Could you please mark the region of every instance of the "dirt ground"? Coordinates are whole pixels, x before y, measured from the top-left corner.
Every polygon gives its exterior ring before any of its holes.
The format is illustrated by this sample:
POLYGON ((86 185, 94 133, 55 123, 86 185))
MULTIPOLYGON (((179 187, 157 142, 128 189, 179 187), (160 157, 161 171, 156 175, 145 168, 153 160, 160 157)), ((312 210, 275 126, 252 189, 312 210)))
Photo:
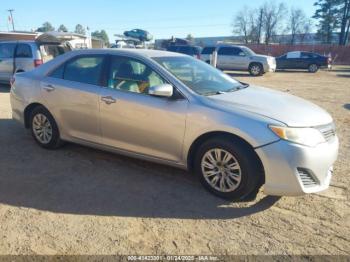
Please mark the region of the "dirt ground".
POLYGON ((47 151, 38 147, 28 132, 12 120, 9 99, 9 88, 0 87, 0 254, 171 254, 175 255, 194 254, 350 254, 350 206, 349 201, 350 161, 350 67, 338 67, 332 72, 324 71, 314 74, 303 72, 281 72, 253 78, 243 73, 231 75, 247 83, 265 86, 291 93, 310 100, 328 110, 334 116, 341 144, 340 152, 331 186, 327 192, 300 197, 267 197, 260 192, 256 201, 248 203, 229 203, 212 196, 203 189, 191 175, 183 171, 70 144, 57 151, 47 151))

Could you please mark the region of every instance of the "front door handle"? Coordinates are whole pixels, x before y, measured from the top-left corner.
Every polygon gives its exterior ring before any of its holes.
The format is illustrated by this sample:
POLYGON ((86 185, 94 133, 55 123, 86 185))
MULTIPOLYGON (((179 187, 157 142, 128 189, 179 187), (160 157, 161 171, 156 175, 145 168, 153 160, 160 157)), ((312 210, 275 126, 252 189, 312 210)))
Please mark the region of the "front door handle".
POLYGON ((108 105, 115 103, 116 103, 116 99, 112 98, 114 97, 108 96, 104 96, 106 97, 102 97, 101 100, 103 101, 108 105))
POLYGON ((55 87, 53 85, 50 84, 46 85, 42 88, 49 92, 56 90, 55 89, 55 87))

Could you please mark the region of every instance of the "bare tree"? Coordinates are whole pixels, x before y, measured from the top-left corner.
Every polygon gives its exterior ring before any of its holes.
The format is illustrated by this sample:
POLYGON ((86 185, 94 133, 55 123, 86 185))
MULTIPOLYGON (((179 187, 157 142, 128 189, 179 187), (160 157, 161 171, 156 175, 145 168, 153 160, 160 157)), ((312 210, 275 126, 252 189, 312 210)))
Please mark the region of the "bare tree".
POLYGON ((296 36, 302 34, 305 26, 307 23, 307 19, 305 14, 303 10, 298 8, 292 8, 290 12, 288 24, 288 31, 290 32, 291 36, 291 43, 292 45, 295 44, 296 38, 296 36))
POLYGON ((286 12, 286 8, 284 3, 279 3, 277 6, 276 3, 272 1, 271 1, 264 3, 263 12, 263 22, 265 34, 265 44, 269 44, 271 40, 273 35, 277 34, 277 32, 281 27, 283 23, 283 19, 286 12))
POLYGON ((263 7, 259 7, 257 11, 258 16, 256 20, 256 43, 260 44, 263 28, 264 11, 263 7))
POLYGON ((340 6, 339 10, 341 13, 340 31, 339 40, 339 45, 346 45, 348 36, 349 35, 350 21, 350 0, 340 0, 340 6))
POLYGON ((237 13, 232 24, 233 28, 233 33, 242 36, 244 43, 260 43, 263 30, 263 8, 261 7, 257 9, 250 9, 246 7, 237 13))
POLYGON ((300 42, 303 43, 304 43, 306 36, 311 33, 313 27, 312 20, 310 19, 306 19, 306 20, 303 26, 302 25, 302 30, 300 34, 300 42))
POLYGON ((249 42, 251 39, 251 30, 252 32, 251 25, 251 21, 250 14, 251 14, 249 9, 245 7, 245 8, 237 13, 232 24, 233 28, 233 33, 242 36, 245 43, 249 43, 249 42))

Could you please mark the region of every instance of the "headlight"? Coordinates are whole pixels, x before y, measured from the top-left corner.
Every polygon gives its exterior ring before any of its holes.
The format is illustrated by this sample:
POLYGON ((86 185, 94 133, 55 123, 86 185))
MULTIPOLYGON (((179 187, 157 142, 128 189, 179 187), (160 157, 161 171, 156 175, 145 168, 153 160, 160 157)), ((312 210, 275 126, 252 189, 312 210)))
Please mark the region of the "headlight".
POLYGON ((321 143, 322 143, 326 142, 325 138, 319 130, 312 128, 295 128, 276 126, 269 126, 269 127, 276 135, 282 139, 290 141, 296 143, 304 145, 313 147, 321 143))

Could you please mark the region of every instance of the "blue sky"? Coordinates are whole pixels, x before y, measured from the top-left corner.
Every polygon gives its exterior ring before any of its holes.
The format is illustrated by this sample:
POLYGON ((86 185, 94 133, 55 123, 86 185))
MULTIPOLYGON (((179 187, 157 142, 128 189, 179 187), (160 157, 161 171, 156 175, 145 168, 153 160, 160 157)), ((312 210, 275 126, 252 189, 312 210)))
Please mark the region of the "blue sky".
MULTIPOLYGON (((1 0, 0 19, 0 31, 8 31, 8 14, 7 9, 15 9, 14 18, 16 30, 29 30, 38 28, 43 22, 48 21, 52 23, 56 28, 61 24, 67 25, 68 29, 73 31, 76 24, 80 24, 90 27, 92 31, 96 30, 105 29, 113 41, 113 35, 122 33, 126 30, 137 28, 146 29, 157 38, 168 38, 173 35, 177 37, 184 37, 190 33, 196 37, 209 36, 227 36, 231 35, 232 29, 231 25, 235 12, 245 7, 255 7, 265 2, 265 0, 252 0, 246 1, 238 0, 174 0, 170 1, 160 0, 136 0, 132 1, 118 0, 101 0, 97 1, 77 0, 62 0, 58 1, 38 0, 34 1, 18 0, 1 0)), ((315 10, 313 4, 316 0, 299 0, 295 1, 281 0, 289 7, 293 6, 302 8, 308 16, 312 16, 315 10)))

